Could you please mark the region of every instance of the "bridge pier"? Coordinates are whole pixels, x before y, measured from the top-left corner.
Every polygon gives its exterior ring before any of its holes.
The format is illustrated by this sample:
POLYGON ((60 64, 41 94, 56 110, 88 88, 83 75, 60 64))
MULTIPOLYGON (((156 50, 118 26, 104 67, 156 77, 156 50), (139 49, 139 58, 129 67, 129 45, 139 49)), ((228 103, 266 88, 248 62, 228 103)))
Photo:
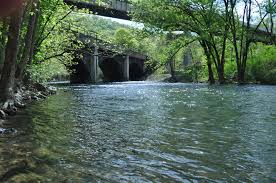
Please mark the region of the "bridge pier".
POLYGON ((93 56, 90 57, 90 64, 89 62, 90 69, 89 67, 90 73, 91 83, 93 83, 94 84, 98 82, 99 76, 98 78, 99 72, 99 65, 98 61, 99 63, 98 47, 94 47, 94 51, 93 56))
POLYGON ((129 81, 129 55, 126 55, 125 58, 123 65, 123 75, 124 81, 129 81))
POLYGON ((189 66, 191 65, 193 61, 192 58, 192 52, 190 47, 188 47, 185 51, 184 55, 183 64, 184 67, 189 66))

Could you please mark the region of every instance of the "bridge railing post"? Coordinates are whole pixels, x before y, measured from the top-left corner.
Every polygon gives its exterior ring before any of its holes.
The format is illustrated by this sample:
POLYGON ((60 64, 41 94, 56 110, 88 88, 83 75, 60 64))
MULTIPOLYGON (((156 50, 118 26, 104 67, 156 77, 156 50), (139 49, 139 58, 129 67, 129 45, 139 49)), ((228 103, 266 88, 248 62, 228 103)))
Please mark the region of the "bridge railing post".
POLYGON ((122 1, 121 4, 121 10, 123 11, 127 11, 127 2, 126 1, 122 1))
POLYGON ((124 0, 112 0, 111 4, 111 8, 122 11, 129 11, 131 10, 130 3, 128 1, 124 0))

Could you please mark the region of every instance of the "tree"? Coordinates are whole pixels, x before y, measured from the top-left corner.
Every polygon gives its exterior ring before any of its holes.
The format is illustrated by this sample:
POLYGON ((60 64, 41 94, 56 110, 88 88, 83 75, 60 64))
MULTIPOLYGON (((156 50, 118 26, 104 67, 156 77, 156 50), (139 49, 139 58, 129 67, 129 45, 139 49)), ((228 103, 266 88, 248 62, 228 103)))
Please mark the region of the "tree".
MULTIPOLYGON (((273 5, 270 0, 267 2, 269 3, 264 5, 265 9, 262 9, 260 4, 256 0, 256 4, 251 0, 243 0, 239 5, 237 0, 230 0, 230 21, 231 25, 230 28, 232 35, 232 43, 234 48, 237 68, 238 75, 237 77, 239 83, 245 83, 245 75, 248 57, 249 49, 256 36, 257 30, 258 32, 260 27, 263 23, 267 28, 268 32, 270 31, 264 21, 267 16, 272 13, 272 9, 275 8, 275 1, 273 5), (258 21, 259 22, 255 22, 256 25, 253 24, 254 19, 253 14, 253 8, 257 9, 258 7, 260 17, 258 21), (243 12, 240 17, 237 13, 237 4, 243 8, 243 12)), ((273 20, 271 26, 272 29, 270 34, 273 38, 273 20)))
MULTIPOLYGON (((2 59, 3 61, 3 69, 0 68, 2 72, 0 82, 0 99, 1 103, 5 103, 4 108, 14 105, 14 92, 21 88, 18 84, 22 82, 23 76, 26 76, 27 67, 32 67, 33 61, 34 59, 39 66, 39 60, 44 60, 48 58, 55 58, 55 56, 48 57, 48 53, 55 53, 57 50, 63 52, 67 48, 71 46, 72 38, 70 32, 61 31, 63 21, 72 11, 64 4, 62 0, 49 0, 45 1, 35 0, 30 0, 21 4, 21 8, 17 9, 17 8, 7 17, 1 19, 0 25, 1 29, 0 38, 1 55, 0 60, 0 65, 2 65, 2 59), (7 37, 5 34, 7 31, 7 37)), ((70 61, 70 57, 65 53, 66 57, 70 61)))
POLYGON ((31 52, 32 46, 34 43, 36 29, 38 21, 40 5, 40 1, 38 0, 33 0, 33 2, 31 2, 31 8, 28 26, 27 28, 27 32, 25 36, 25 42, 22 56, 21 57, 20 61, 17 68, 17 78, 20 82, 23 78, 23 76, 27 63, 28 65, 29 60, 32 60, 33 55, 31 55, 31 52))
POLYGON ((135 50, 138 46, 138 42, 135 38, 135 37, 131 35, 131 33, 128 29, 124 28, 119 28, 121 29, 117 29, 115 33, 115 44, 122 46, 126 49, 129 50, 135 50))
MULTIPOLYGON (((192 32, 197 39, 204 44, 201 44, 206 53, 206 57, 210 58, 214 64, 217 72, 218 77, 220 84, 225 82, 224 74, 225 52, 228 35, 229 24, 228 23, 229 18, 229 14, 227 13, 223 16, 219 16, 221 9, 219 8, 220 4, 213 1, 176 1, 160 0, 148 1, 142 0, 135 4, 135 10, 134 15, 136 20, 144 22, 148 26, 152 27, 152 29, 162 29, 166 31, 174 30, 188 31, 192 32)), ((213 84, 213 73, 210 69, 212 68, 209 61, 209 81, 213 84)), ((227 10, 225 11, 222 12, 229 12, 227 10)), ((225 3, 229 3, 227 0, 225 3)))
POLYGON ((7 102, 13 103, 13 101, 15 78, 16 64, 18 51, 19 47, 19 38, 22 21, 23 15, 23 4, 22 6, 19 10, 19 11, 14 12, 12 16, 9 18, 9 22, 8 39, 5 50, 5 59, 3 69, 3 71, 0 82, 0 101, 3 102, 9 101, 7 102))
POLYGON ((0 79, 1 77, 2 69, 5 57, 5 50, 7 35, 7 30, 8 26, 7 24, 7 20, 6 18, 2 18, 1 26, 0 37, 0 79))
MULTIPOLYGON (((265 4, 264 3, 263 8, 261 6, 256 0, 256 2, 260 10, 261 9, 265 9, 263 13, 268 13, 267 17, 264 18, 263 22, 262 22, 268 34, 269 32, 271 39, 271 43, 272 45, 275 40, 275 35, 276 29, 275 31, 276 17, 276 10, 275 1, 269 0, 267 0, 265 4)), ((260 19, 261 19, 263 15, 262 15, 262 11, 259 11, 260 15, 260 19)))

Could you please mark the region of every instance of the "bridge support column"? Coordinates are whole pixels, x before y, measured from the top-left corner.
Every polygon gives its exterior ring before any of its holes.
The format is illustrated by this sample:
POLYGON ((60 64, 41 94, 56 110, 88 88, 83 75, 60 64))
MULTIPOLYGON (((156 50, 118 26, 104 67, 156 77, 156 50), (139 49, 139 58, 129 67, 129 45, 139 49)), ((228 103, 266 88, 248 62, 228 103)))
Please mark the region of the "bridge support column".
POLYGON ((123 65, 123 76, 125 81, 129 81, 129 55, 126 55, 125 58, 123 65))
POLYGON ((90 67, 90 71, 91 83, 95 84, 98 80, 98 63, 99 59, 98 52, 98 48, 96 47, 94 47, 94 51, 93 56, 91 60, 90 67))

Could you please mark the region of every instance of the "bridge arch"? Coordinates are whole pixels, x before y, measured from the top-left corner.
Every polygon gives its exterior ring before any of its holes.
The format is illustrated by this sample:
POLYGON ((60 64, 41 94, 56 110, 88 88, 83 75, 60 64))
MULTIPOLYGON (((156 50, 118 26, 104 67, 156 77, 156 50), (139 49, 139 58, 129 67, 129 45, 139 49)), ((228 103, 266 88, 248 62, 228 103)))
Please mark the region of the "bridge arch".
POLYGON ((144 70, 142 65, 140 64, 142 63, 132 62, 129 65, 129 77, 131 81, 138 81, 143 80, 145 73, 144 75, 144 70))

